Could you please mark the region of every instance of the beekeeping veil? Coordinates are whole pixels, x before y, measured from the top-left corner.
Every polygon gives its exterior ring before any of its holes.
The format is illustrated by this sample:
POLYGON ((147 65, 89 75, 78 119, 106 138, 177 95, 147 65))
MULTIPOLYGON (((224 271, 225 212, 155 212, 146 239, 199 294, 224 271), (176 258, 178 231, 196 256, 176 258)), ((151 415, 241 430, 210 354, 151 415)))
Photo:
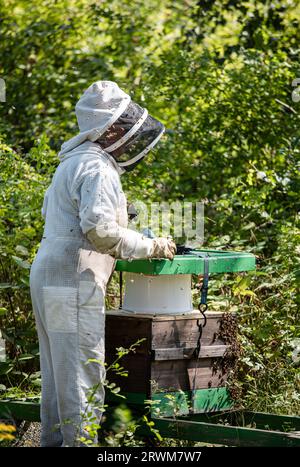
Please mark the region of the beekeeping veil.
POLYGON ((147 110, 132 102, 130 96, 120 89, 116 83, 109 81, 98 81, 90 86, 84 93, 76 105, 75 110, 78 122, 80 133, 62 145, 59 157, 63 158, 65 154, 87 140, 98 143, 104 151, 114 158, 120 168, 124 171, 130 171, 137 165, 156 144, 164 132, 164 125, 148 114, 147 110))
POLYGON ((134 102, 130 102, 126 109, 113 125, 111 125, 105 133, 98 140, 100 145, 103 149, 114 157, 120 167, 127 171, 132 170, 158 142, 164 131, 164 126, 157 120, 148 114, 148 111, 134 102))

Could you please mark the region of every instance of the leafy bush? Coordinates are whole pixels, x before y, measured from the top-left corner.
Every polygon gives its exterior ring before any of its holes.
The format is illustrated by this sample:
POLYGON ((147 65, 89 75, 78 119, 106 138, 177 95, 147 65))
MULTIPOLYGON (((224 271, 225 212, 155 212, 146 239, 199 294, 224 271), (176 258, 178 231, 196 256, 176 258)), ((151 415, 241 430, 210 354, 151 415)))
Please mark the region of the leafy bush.
MULTIPOLYGON (((1 214, 0 219, 1 291, 0 328, 5 330, 10 360, 0 367, 5 385, 27 383, 32 372, 35 379, 37 347, 28 288, 28 268, 40 241, 43 226, 40 211, 43 193, 58 162, 55 155, 62 141, 77 132, 73 109, 77 99, 87 85, 98 79, 114 79, 164 123, 169 131, 157 150, 124 179, 124 186, 131 201, 189 200, 205 202, 206 246, 248 250, 256 254, 259 261, 257 273, 212 279, 210 293, 210 306, 226 310, 238 310, 244 354, 241 361, 238 385, 242 391, 241 402, 253 409, 289 412, 299 411, 299 366, 292 354, 295 339, 299 338, 297 280, 299 269, 299 104, 292 101, 292 81, 299 76, 298 55, 299 34, 299 2, 191 1, 158 0, 123 2, 116 0, 97 2, 62 0, 55 2, 33 0, 30 7, 22 0, 0 0, 2 39, 0 43, 0 74, 7 83, 7 102, 0 105, 1 214)), ((115 289, 114 283, 108 298, 114 301, 115 289)))

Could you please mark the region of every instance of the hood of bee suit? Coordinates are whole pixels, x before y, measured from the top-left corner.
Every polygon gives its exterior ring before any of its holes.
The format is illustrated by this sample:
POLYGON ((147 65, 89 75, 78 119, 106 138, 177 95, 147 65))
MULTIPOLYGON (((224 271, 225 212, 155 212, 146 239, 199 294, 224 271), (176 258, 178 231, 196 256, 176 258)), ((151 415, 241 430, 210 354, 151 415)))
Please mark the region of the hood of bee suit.
POLYGON ((98 81, 90 86, 79 100, 75 108, 80 133, 62 145, 59 157, 61 161, 73 156, 78 150, 78 146, 85 145, 84 149, 89 151, 103 151, 115 167, 120 175, 125 172, 133 169, 148 153, 158 142, 165 130, 164 125, 149 114, 147 110, 132 102, 130 96, 120 89, 116 83, 109 81, 98 81))
POLYGON ((78 134, 62 144, 61 149, 58 155, 61 161, 65 159, 68 153, 86 141, 94 142, 100 138, 105 132, 121 115, 127 107, 131 100, 130 96, 120 89, 116 83, 111 81, 97 81, 90 86, 84 93, 76 104, 75 111, 80 132, 78 134))

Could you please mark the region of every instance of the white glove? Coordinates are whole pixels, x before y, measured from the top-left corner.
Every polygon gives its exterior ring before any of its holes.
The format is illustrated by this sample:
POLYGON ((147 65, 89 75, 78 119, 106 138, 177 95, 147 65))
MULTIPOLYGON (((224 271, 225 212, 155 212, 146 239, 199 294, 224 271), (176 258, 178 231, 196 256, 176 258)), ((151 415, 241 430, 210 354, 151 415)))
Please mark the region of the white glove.
POLYGON ((173 259, 176 252, 176 246, 173 240, 168 238, 160 237, 153 239, 153 249, 151 252, 150 257, 153 258, 166 258, 171 260, 173 259))

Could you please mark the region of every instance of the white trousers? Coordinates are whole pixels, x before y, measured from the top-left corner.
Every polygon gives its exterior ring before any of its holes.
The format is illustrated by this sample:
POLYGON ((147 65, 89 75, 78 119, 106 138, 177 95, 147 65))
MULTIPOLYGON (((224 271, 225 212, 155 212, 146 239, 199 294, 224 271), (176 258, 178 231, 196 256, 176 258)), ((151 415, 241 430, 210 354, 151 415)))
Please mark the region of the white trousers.
POLYGON ((82 445, 79 440, 81 436, 88 438, 88 433, 85 428, 88 424, 86 417, 89 412, 100 423, 105 393, 103 383, 105 376, 104 360, 105 356, 104 340, 105 336, 105 315, 104 302, 105 292, 94 282, 81 280, 78 287, 39 286, 38 267, 33 266, 31 272, 31 294, 39 340, 42 383, 41 414, 42 431, 41 436, 41 446, 71 446, 82 445), (92 390, 95 398, 92 402, 88 402, 88 397, 92 390), (98 359, 99 363, 93 362, 87 363, 89 359, 98 359))

